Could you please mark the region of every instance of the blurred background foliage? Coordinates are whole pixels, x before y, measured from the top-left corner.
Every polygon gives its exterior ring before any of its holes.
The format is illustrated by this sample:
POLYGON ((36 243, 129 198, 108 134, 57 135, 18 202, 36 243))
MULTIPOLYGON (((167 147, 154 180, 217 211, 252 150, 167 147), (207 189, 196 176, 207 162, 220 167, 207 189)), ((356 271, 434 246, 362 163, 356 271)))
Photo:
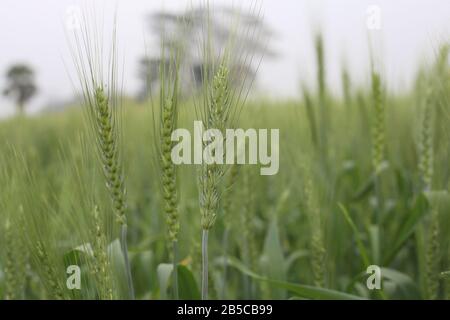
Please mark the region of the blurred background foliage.
MULTIPOLYGON (((237 166, 224 179, 234 179, 232 192, 224 191, 216 227, 210 234, 210 298, 240 299, 329 298, 429 299, 450 297, 450 225, 449 168, 450 76, 448 45, 443 45, 432 64, 419 67, 413 90, 400 94, 386 91, 382 76, 372 73, 372 86, 353 84, 346 69, 342 70, 342 97, 332 95, 327 89, 323 38, 316 36, 317 71, 317 91, 302 85, 303 99, 277 100, 254 97, 245 104, 239 122, 241 128, 280 128, 280 172, 274 176, 261 176, 256 165, 237 166), (366 285, 367 267, 374 264, 382 268, 382 290, 369 291, 366 285), (229 232, 225 246, 224 235, 226 228, 229 232)), ((111 206, 103 184, 82 110, 75 107, 59 113, 48 113, 32 117, 18 116, 0 122, 0 296, 9 299, 80 298, 87 299, 102 298, 100 286, 90 265, 92 256, 86 245, 94 242, 96 223, 93 215, 94 207, 98 205, 107 242, 108 259, 114 298, 125 298, 122 259, 117 243, 118 229, 109 217, 111 206), (82 290, 68 290, 65 285, 67 265, 82 265, 82 290)), ((129 248, 137 299, 171 298, 170 258, 157 169, 154 165, 152 117, 149 102, 125 98, 123 102, 123 158, 129 208, 129 248)), ((198 299, 201 256, 201 232, 195 166, 179 167, 180 225, 180 298, 198 299)), ((181 103, 179 127, 191 129, 195 115, 193 101, 186 97, 181 103)), ((151 83, 151 61, 159 64, 161 57, 142 59, 141 78, 151 83)), ((36 86, 27 80, 23 92, 16 95, 19 108, 32 96, 36 86)), ((161 21, 176 22, 180 17, 157 13, 153 28, 161 33, 161 21)), ((248 43, 252 50, 261 53, 266 50, 258 43, 248 43)), ((194 10, 181 18, 188 20, 200 13, 194 10)), ((245 23, 260 25, 260 21, 249 16, 245 23)), ((30 69, 23 67, 19 73, 32 78, 30 69)), ((13 78, 8 94, 19 86, 13 78)), ((202 67, 193 59, 193 69, 202 67)))

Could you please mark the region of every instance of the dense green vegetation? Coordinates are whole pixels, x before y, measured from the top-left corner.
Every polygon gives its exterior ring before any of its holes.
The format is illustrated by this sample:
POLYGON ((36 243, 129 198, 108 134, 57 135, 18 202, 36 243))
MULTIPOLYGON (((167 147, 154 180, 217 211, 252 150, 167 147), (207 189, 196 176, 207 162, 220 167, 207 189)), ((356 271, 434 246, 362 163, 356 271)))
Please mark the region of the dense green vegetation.
MULTIPOLYGON (((450 78, 447 47, 443 47, 433 64, 418 73, 414 89, 407 93, 397 94, 386 91, 382 76, 374 72, 367 86, 353 87, 345 80, 343 98, 332 96, 324 85, 323 72, 319 72, 317 93, 304 91, 303 100, 275 101, 251 98, 243 108, 238 124, 242 128, 280 128, 280 170, 276 176, 260 176, 258 165, 241 165, 228 168, 220 185, 220 203, 214 228, 209 231, 209 297, 235 299, 335 298, 416 299, 450 298, 450 197, 448 193, 450 173, 450 78), (367 290, 368 265, 380 265, 382 274, 382 290, 367 290)), ((104 176, 86 119, 79 107, 59 113, 9 119, 0 122, 0 296, 6 299, 35 299, 58 298, 105 299, 129 297, 120 239, 121 234, 104 176), (81 289, 69 290, 66 285, 68 265, 79 265, 81 269, 81 289)), ((151 108, 148 104, 138 104, 130 100, 123 103, 121 156, 127 205, 128 249, 136 299, 174 298, 171 271, 173 234, 168 234, 161 180, 161 172, 154 146, 155 141, 151 108)), ((177 168, 178 229, 178 293, 180 298, 199 299, 201 279, 201 243, 202 229, 196 166, 185 165, 177 168)), ((192 129, 195 112, 192 101, 180 100, 178 127, 192 129)))

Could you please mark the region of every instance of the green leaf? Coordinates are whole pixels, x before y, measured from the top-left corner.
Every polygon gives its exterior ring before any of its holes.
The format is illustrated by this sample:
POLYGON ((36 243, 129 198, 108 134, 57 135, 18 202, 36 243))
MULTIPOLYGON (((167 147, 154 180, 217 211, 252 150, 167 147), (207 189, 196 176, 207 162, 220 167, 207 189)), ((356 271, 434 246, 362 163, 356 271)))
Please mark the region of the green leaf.
POLYGON ((63 255, 63 258, 65 267, 67 267, 71 265, 76 265, 81 266, 81 264, 86 263, 89 258, 93 257, 93 251, 90 243, 88 243, 79 246, 71 250, 70 250, 63 255))
POLYGON ((369 237, 371 249, 373 263, 378 264, 380 263, 380 230, 378 226, 376 225, 370 225, 369 228, 369 237))
POLYGON ((157 270, 160 292, 160 298, 164 300, 168 299, 168 289, 170 282, 171 276, 173 269, 173 264, 172 264, 163 263, 158 265, 157 270))
MULTIPOLYGON (((283 255, 283 251, 280 240, 277 219, 273 218, 268 228, 265 240, 264 246, 263 253, 261 257, 261 266, 264 274, 270 278, 280 280, 286 280, 286 269, 285 260, 283 255)), ((286 293, 285 290, 278 290, 274 292, 275 296, 282 299, 286 297, 286 293)))
POLYGON ((360 234, 356 226, 346 208, 341 203, 337 203, 340 208, 343 214, 345 219, 354 233, 355 238, 361 258, 363 262, 365 268, 367 268, 370 264, 368 255, 367 250, 363 242, 360 234))
POLYGON ((387 268, 381 268, 381 273, 383 281, 383 286, 388 294, 390 298, 420 299, 420 291, 415 282, 410 276, 396 270, 387 268))
POLYGON ((450 198, 449 194, 447 190, 440 190, 438 191, 430 191, 424 192, 424 194, 429 203, 432 208, 440 211, 450 207, 450 198))
POLYGON ((84 296, 85 297, 89 297, 92 299, 96 298, 93 290, 95 286, 95 283, 89 271, 89 260, 93 258, 93 253, 90 243, 79 246, 63 254, 63 258, 64 266, 67 269, 68 266, 75 265, 79 267, 82 275, 82 283, 81 290, 68 290, 68 295, 71 296, 71 299, 80 299, 84 296))
POLYGON ((112 268, 120 294, 120 297, 124 298, 128 298, 128 290, 127 279, 126 274, 125 261, 121 246, 119 239, 116 239, 110 243, 107 248, 108 254, 111 260, 111 264, 112 268))
POLYGON ((257 274, 249 269, 234 257, 230 257, 226 260, 229 265, 234 267, 243 273, 257 280, 267 282, 273 286, 282 289, 286 290, 294 294, 299 297, 310 299, 340 300, 361 300, 365 298, 333 290, 311 286, 305 285, 295 284, 283 281, 276 280, 264 277, 257 274))
POLYGON ((130 251, 129 253, 132 269, 133 278, 140 279, 135 284, 136 295, 141 297, 147 294, 152 291, 156 290, 158 285, 157 281, 152 280, 157 278, 155 260, 154 256, 153 251, 149 250, 143 250, 141 251, 130 251))
POLYGON ((302 258, 308 257, 309 255, 309 251, 307 250, 297 250, 290 254, 285 261, 285 268, 286 268, 285 272, 288 273, 289 269, 293 266, 296 261, 302 258))
POLYGON ((383 172, 389 168, 389 163, 385 161, 381 164, 376 173, 372 174, 366 182, 360 187, 356 193, 351 199, 351 200, 355 202, 359 201, 363 199, 374 189, 376 180, 383 172))
POLYGON ((200 300, 201 296, 200 291, 195 280, 195 278, 191 271, 186 267, 182 265, 177 265, 178 273, 178 279, 179 293, 180 299, 185 300, 200 300))
POLYGON ((395 257, 398 252, 403 246, 406 241, 413 233, 417 225, 424 215, 426 211, 427 206, 427 202, 425 196, 421 193, 416 200, 413 210, 409 214, 405 215, 400 225, 400 229, 395 233, 396 235, 395 239, 391 242, 393 243, 389 248, 383 260, 383 265, 389 265, 395 257))
POLYGON ((422 290, 426 290, 427 284, 427 272, 426 274, 427 266, 426 248, 425 233, 425 229, 423 224, 417 224, 414 234, 415 238, 415 244, 416 248, 415 248, 417 259, 417 268, 419 281, 419 285, 422 290))
POLYGON ((375 184, 375 180, 372 175, 356 193, 351 199, 351 201, 357 202, 363 199, 374 189, 375 184))
POLYGON ((271 284, 280 288, 283 288, 301 297, 309 299, 326 300, 362 300, 365 298, 357 296, 334 290, 323 288, 305 285, 295 284, 274 280, 264 279, 260 279, 267 281, 271 284))

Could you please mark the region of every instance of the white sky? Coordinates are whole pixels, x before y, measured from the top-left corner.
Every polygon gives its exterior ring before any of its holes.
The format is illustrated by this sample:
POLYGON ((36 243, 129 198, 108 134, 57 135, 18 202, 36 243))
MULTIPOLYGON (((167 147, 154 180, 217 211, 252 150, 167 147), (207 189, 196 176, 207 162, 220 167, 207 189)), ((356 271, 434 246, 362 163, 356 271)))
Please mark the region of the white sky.
MULTIPOLYGON (((450 0, 372 0, 266 0, 261 2, 266 23, 274 29, 277 35, 271 44, 280 54, 278 58, 264 60, 259 73, 257 90, 273 96, 295 96, 299 94, 300 80, 314 83, 315 61, 311 35, 316 26, 321 26, 325 36, 328 84, 337 92, 340 87, 340 65, 345 55, 355 82, 361 85, 365 84, 368 65, 368 32, 366 27, 367 9, 370 5, 378 5, 381 10, 382 26, 378 33, 382 43, 384 71, 390 89, 406 89, 419 61, 432 59, 437 46, 443 39, 448 41, 450 32, 450 0)), ((49 102, 65 100, 73 96, 73 90, 64 61, 70 64, 64 28, 68 7, 94 2, 98 3, 97 8, 105 8, 105 14, 113 15, 113 3, 117 2, 120 33, 119 44, 125 53, 125 67, 124 71, 125 89, 129 94, 135 94, 139 86, 137 75, 137 61, 145 52, 144 43, 145 33, 149 34, 145 17, 153 11, 161 8, 181 10, 202 1, 190 0, 118 0, 114 1, 94 0, 89 1, 67 0, 0 0, 0 88, 5 87, 4 75, 8 66, 17 62, 24 62, 33 66, 37 74, 39 94, 33 101, 29 110, 35 111, 49 102)), ((12 112, 12 103, 0 96, 0 116, 12 112)), ((231 4, 244 3, 244 8, 254 2, 249 0, 234 1, 214 0, 210 3, 231 4)))

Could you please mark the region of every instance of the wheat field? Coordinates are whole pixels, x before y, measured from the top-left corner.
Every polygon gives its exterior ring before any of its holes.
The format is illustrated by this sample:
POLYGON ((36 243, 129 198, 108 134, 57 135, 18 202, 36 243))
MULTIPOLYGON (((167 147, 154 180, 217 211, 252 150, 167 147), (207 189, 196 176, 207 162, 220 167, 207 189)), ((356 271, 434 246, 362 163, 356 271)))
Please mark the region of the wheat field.
MULTIPOLYGON (((318 37, 316 45, 319 64, 316 90, 303 89, 301 98, 276 100, 250 95, 248 99, 236 102, 226 82, 228 70, 224 61, 211 79, 206 102, 185 97, 178 99, 178 89, 183 83, 171 82, 152 102, 141 102, 125 97, 98 79, 91 81, 85 77, 85 102, 59 113, 48 113, 31 117, 19 116, 0 121, 0 296, 4 299, 374 299, 450 299, 450 293, 450 139, 450 85, 449 46, 443 44, 432 63, 418 67, 413 89, 400 93, 387 91, 384 76, 367 66, 367 83, 355 85, 343 77, 343 95, 332 94, 324 82, 323 40, 318 37), (194 120, 202 117, 211 128, 279 129, 279 170, 276 175, 260 175, 260 165, 202 166, 172 164, 170 160, 170 133, 178 127, 192 129, 194 120), (380 267, 382 288, 370 288, 370 266, 380 267), (226 114, 240 102, 244 104, 233 124, 226 114), (71 265, 80 269, 79 284, 73 276, 71 265), (119 112, 115 105, 119 99, 122 104, 119 112)), ((178 81, 176 67, 168 74, 178 81)))

